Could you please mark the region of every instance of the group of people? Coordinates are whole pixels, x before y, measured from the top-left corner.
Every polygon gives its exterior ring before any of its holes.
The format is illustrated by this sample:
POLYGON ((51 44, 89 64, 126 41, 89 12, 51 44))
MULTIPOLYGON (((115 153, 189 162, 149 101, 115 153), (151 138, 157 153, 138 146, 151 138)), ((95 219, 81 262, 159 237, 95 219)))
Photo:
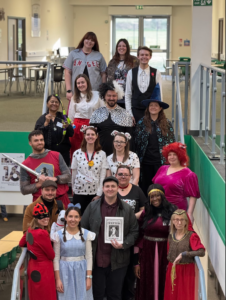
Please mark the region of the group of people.
POLYGON ((97 38, 94 33, 88 32, 83 38, 76 49, 70 53, 64 64, 67 95, 69 101, 68 114, 71 122, 58 110, 62 104, 58 95, 50 95, 47 100, 48 112, 40 117, 28 138, 33 153, 22 163, 40 174, 38 179, 27 170, 21 169, 20 184, 22 194, 33 194, 33 202, 25 210, 23 224, 24 235, 20 242, 20 246, 26 246, 30 255, 28 270, 29 286, 29 296, 31 300, 40 298, 53 300, 57 299, 92 300, 129 300, 133 299, 140 300, 195 300, 195 271, 194 256, 205 256, 205 249, 192 226, 194 220, 193 213, 196 201, 200 196, 197 176, 188 167, 189 161, 186 150, 186 145, 176 142, 172 125, 163 112, 170 106, 162 100, 161 73, 148 65, 152 54, 150 49, 144 46, 139 48, 137 57, 131 56, 128 42, 125 38, 118 41, 115 54, 107 67, 105 60, 100 52, 97 38), (123 243, 119 242, 116 237, 116 227, 112 228, 110 244, 105 242, 105 221, 107 217, 123 218, 123 243), (63 220, 63 226, 49 238, 50 227, 57 219, 62 210, 66 211, 63 220), (70 182, 74 198, 71 203, 68 196, 70 182))

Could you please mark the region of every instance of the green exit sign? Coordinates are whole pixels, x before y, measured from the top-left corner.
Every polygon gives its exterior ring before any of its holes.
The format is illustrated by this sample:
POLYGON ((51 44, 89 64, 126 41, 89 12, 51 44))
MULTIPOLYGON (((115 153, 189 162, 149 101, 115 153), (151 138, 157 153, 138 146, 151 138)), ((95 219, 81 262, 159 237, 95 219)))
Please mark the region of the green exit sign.
POLYGON ((212 6, 212 0, 193 0, 193 6, 212 6))
POLYGON ((142 10, 143 8, 143 6, 141 5, 137 5, 136 8, 138 10, 142 10))

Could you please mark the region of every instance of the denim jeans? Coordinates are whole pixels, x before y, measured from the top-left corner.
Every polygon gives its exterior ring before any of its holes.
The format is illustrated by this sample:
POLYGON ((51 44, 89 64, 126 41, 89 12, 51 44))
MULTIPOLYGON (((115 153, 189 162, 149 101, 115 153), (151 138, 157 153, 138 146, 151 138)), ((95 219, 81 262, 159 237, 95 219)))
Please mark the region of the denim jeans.
POLYGON ((1 212, 2 218, 6 218, 5 217, 7 218, 8 214, 7 216, 6 207, 5 205, 1 205, 1 212))

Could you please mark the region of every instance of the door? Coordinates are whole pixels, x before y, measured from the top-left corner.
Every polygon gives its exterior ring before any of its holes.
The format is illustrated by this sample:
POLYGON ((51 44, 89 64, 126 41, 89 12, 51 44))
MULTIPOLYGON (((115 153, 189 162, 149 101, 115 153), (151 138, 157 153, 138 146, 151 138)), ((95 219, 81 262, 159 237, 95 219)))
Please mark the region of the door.
POLYGON ((219 24, 218 39, 218 60, 221 60, 221 54, 223 54, 223 28, 224 30, 223 25, 223 21, 224 21, 223 19, 219 19, 219 24))
POLYGON ((25 22, 26 22, 25 18, 14 18, 8 17, 8 60, 11 61, 25 61, 26 59, 26 31, 25 33, 26 26, 25 22))

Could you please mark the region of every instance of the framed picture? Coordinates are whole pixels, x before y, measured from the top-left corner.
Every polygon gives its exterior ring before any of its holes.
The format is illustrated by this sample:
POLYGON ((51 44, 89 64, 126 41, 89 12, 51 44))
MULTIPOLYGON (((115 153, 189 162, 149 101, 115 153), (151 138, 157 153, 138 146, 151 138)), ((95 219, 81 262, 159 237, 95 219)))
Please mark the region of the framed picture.
POLYGON ((122 217, 105 217, 105 243, 111 243, 112 240, 115 240, 120 243, 123 244, 124 238, 124 218, 122 217))

